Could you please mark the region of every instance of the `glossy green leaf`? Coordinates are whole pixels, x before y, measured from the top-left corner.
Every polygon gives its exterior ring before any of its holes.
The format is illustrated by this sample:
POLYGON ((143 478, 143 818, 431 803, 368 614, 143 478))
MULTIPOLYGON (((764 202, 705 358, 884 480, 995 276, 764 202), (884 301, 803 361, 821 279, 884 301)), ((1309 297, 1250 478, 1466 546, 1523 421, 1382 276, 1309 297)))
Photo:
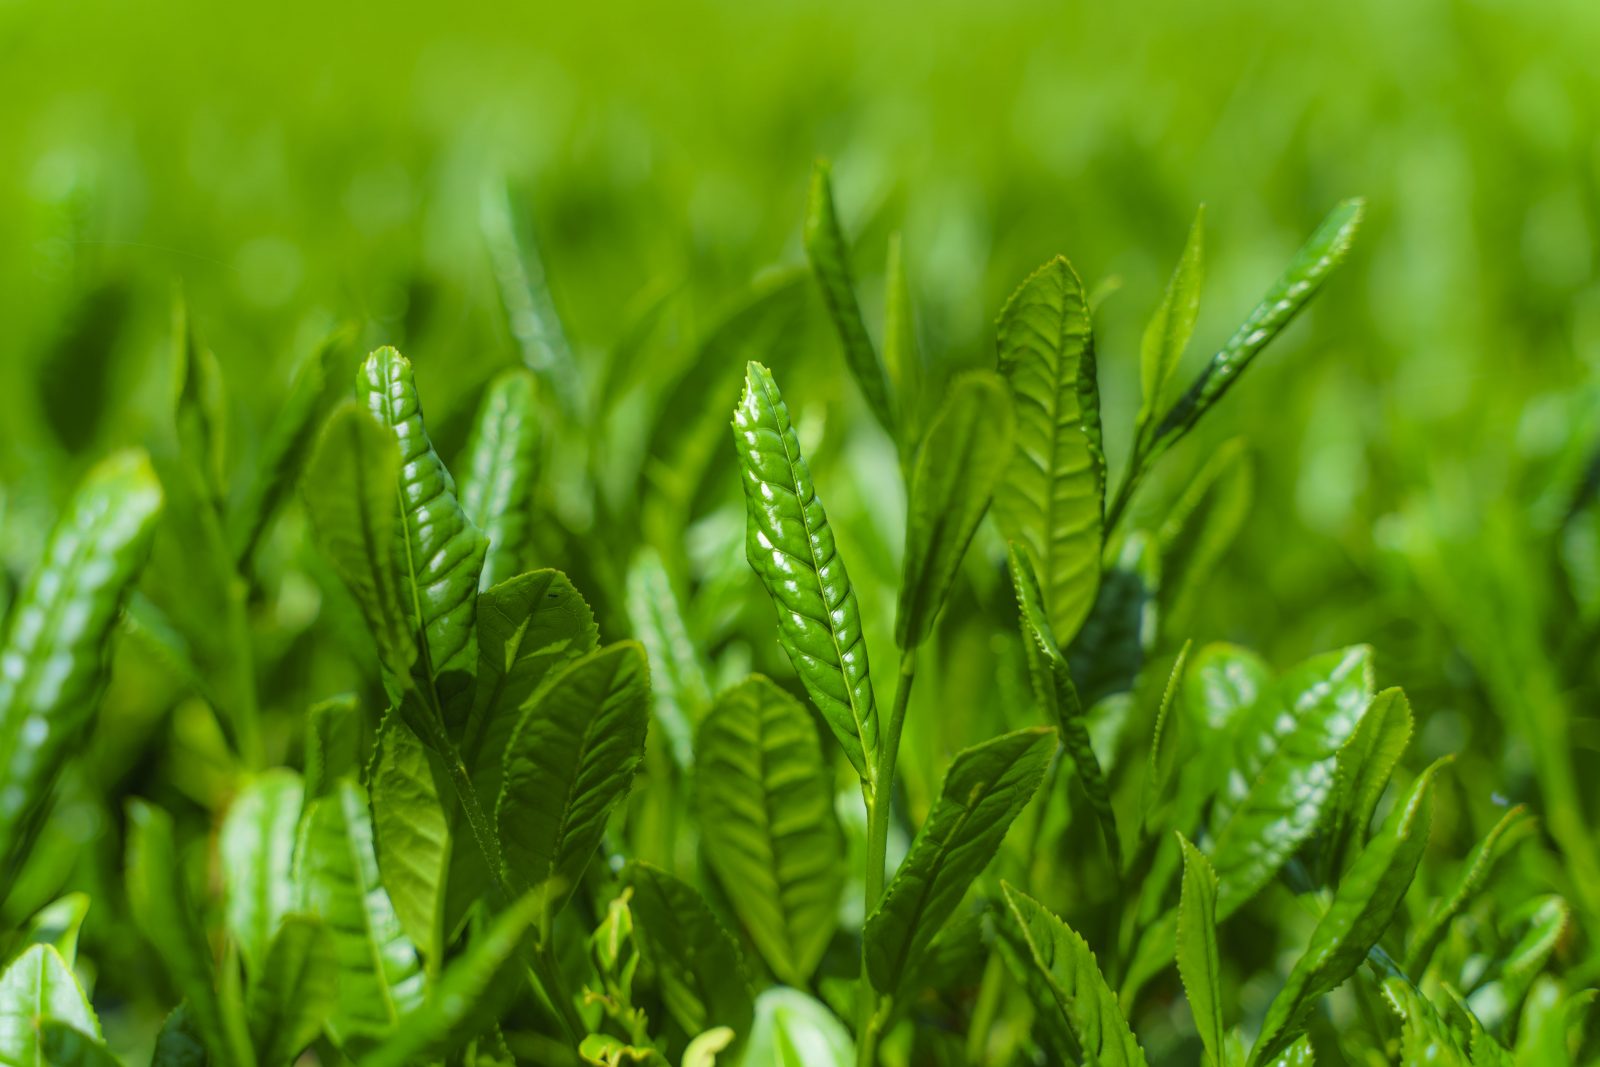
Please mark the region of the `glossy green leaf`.
POLYGON ((1496 863, 1515 845, 1535 831, 1536 821, 1523 805, 1517 805, 1507 810, 1482 841, 1476 845, 1463 864, 1451 891, 1435 901, 1413 936, 1412 946, 1406 957, 1406 973, 1419 976, 1425 972, 1436 950, 1445 937, 1451 923, 1483 889, 1496 863))
POLYGON ((968 547, 1011 460, 1013 452, 1014 420, 1012 405, 1004 384, 991 373, 971 373, 956 380, 918 448, 909 487, 904 563, 896 623, 896 641, 904 651, 918 647, 931 632, 968 547))
POLYGON ((1011 825, 1036 792, 1055 747, 1056 731, 1045 726, 1011 732, 958 753, 945 777, 940 797, 915 837, 909 851, 865 925, 867 971, 874 988, 893 996, 907 977, 916 975, 923 953, 999 849, 1011 825))
POLYGON ((1181 632, 1206 589, 1206 582, 1242 529, 1253 502, 1254 477, 1244 440, 1235 438, 1216 448, 1166 517, 1158 533, 1162 598, 1168 630, 1181 632))
POLYGON ((704 855, 722 883, 735 914, 779 981, 798 987, 806 986, 832 936, 844 883, 844 840, 834 809, 832 776, 823 757, 812 718, 798 702, 766 678, 755 676, 721 695, 698 734, 697 803, 704 855))
POLYGON ((252 978, 247 1004, 250 1032, 259 1067, 287 1067, 321 1032, 324 1024, 338 1005, 339 974, 333 939, 322 921, 299 915, 288 915, 278 927, 258 973, 252 978))
POLYGON ((826 161, 819 160, 814 168, 810 185, 804 230, 804 242, 807 256, 842 346, 846 362, 872 412, 884 429, 894 436, 896 426, 888 385, 864 322, 855 292, 847 244, 836 214, 831 183, 831 168, 826 161))
POLYGON ((915 319, 900 232, 891 233, 888 241, 885 271, 885 305, 883 343, 884 362, 891 393, 896 402, 896 418, 902 452, 907 452, 921 441, 920 403, 925 372, 918 344, 915 319))
POLYGON ((215 1064, 248 1066, 254 1061, 241 1005, 218 992, 211 951, 190 898, 176 850, 171 819, 165 811, 135 799, 127 805, 128 832, 125 877, 130 910, 139 929, 156 950, 174 984, 189 1004, 195 1027, 215 1064))
POLYGON ((39 1027, 39 1044, 43 1062, 53 1067, 120 1067, 120 1061, 103 1041, 86 1033, 74 1026, 51 1018, 41 1019, 39 1027))
POLYGON ((67 1024, 97 1039, 101 1033, 97 1018, 69 966, 52 946, 39 944, 28 948, 0 974, 0 1063, 8 1067, 41 1067, 45 1063, 40 1044, 39 1026, 42 1019, 49 1018, 67 1024))
POLYGON ((302 822, 296 858, 296 879, 300 893, 300 909, 324 921, 331 936, 339 970, 338 1005, 328 1024, 330 1034, 342 1044, 387 1033, 402 1016, 421 1001, 424 979, 414 946, 405 935, 389 897, 380 880, 365 792, 351 780, 340 780, 328 795, 310 802, 302 822))
POLYGON ((75 962, 79 936, 90 905, 90 900, 86 893, 76 892, 67 894, 41 909, 30 918, 23 932, 22 946, 47 944, 55 948, 70 967, 75 962))
POLYGON ((1167 387, 1182 357, 1192 335, 1198 314, 1203 273, 1204 205, 1198 209, 1179 261, 1165 291, 1161 302, 1146 328, 1141 343, 1141 382, 1142 398, 1137 420, 1138 433, 1141 438, 1157 412, 1164 411, 1167 387))
POLYGON ((404 931, 432 970, 437 967, 445 944, 444 916, 446 884, 454 845, 444 798, 449 796, 443 770, 435 767, 435 758, 397 714, 391 711, 380 726, 369 782, 375 848, 381 879, 404 931))
POLYGON ((460 503, 468 518, 485 536, 489 545, 478 582, 481 591, 527 570, 533 557, 533 493, 539 463, 539 428, 535 398, 535 380, 530 372, 518 369, 504 372, 491 383, 480 406, 462 477, 460 503))
POLYGON ((626 794, 643 759, 649 715, 649 670, 642 648, 634 642, 621 642, 587 655, 564 670, 523 715, 511 736, 504 755, 503 785, 496 809, 498 830, 513 885, 534 891, 549 915, 568 899, 600 843, 610 811, 626 794))
POLYGON ((1103 1067, 1141 1067, 1147 1061, 1119 1007, 1116 996, 1107 985, 1091 950, 1078 934, 1031 897, 1002 882, 1007 921, 1027 949, 1027 958, 1019 961, 1029 972, 1019 977, 1037 1001, 1035 1006, 1070 1032, 1084 1061, 1103 1067))
POLYGON ((226 925, 252 975, 266 958, 267 950, 282 919, 294 908, 293 857, 304 792, 300 777, 287 769, 274 769, 249 780, 236 795, 225 816, 217 842, 223 879, 226 925))
POLYGON ((780 640, 800 679, 864 782, 876 782, 878 725, 859 607, 782 397, 770 373, 757 362, 748 364, 744 393, 734 416, 735 438, 741 462, 747 515, 746 554, 777 608, 780 640))
POLYGON ((1358 198, 1341 202, 1324 220, 1233 335, 1214 356, 1191 387, 1164 413, 1151 438, 1154 452, 1158 452, 1187 433, 1204 413, 1217 403, 1259 353, 1289 324, 1314 296, 1348 252, 1361 220, 1365 203, 1358 198))
POLYGON ((422 1004, 406 1016, 394 1033, 379 1047, 359 1060, 361 1067, 406 1067, 410 1064, 439 1062, 491 1027, 501 1011, 522 985, 518 974, 524 940, 539 917, 542 900, 535 894, 528 894, 500 913, 450 964, 422 1004))
POLYGON ((377 645, 380 661, 397 678, 407 677, 418 651, 400 581, 400 534, 395 491, 401 463, 389 432, 352 400, 332 413, 303 479, 306 508, 321 549, 359 606, 377 645))
POLYGON ((141 452, 122 452, 99 463, 85 477, 43 547, 41 560, 11 609, 0 654, 0 880, 0 886, 8 886, 13 870, 43 821, 54 782, 64 763, 82 742, 97 708, 112 631, 126 591, 142 564, 163 497, 148 458, 141 452))
POLYGON ((1208 859, 1179 833, 1178 837, 1183 854, 1183 872, 1177 931, 1177 964, 1193 1017, 1212 1067, 1226 1067, 1225 1048, 1227 1029, 1221 1006, 1222 984, 1216 930, 1217 879, 1208 859))
MULTIPOLYGON (((1413 719, 1409 703, 1401 689, 1392 688, 1377 694, 1363 713, 1354 733, 1337 755, 1335 791, 1330 804, 1330 824, 1325 832, 1336 857, 1353 855, 1366 841, 1374 811, 1411 737, 1413 719)), ((1344 863, 1336 863, 1335 872, 1341 870, 1344 863)))
POLYGON ((1184 686, 1184 706, 1189 718, 1201 733, 1218 733, 1230 730, 1268 692, 1273 682, 1271 669, 1255 652, 1225 643, 1213 643, 1200 648, 1186 674, 1184 686))
POLYGON ((1248 1061, 1249 1067, 1269 1063, 1299 1035, 1316 1000, 1351 977, 1394 920, 1426 847, 1431 821, 1433 779, 1445 760, 1430 765, 1395 806, 1339 884, 1332 902, 1313 932, 1308 946, 1270 1006, 1248 1061))
POLYGON ((1016 407, 1015 453, 994 500, 995 517, 1006 538, 1023 544, 1040 574, 1047 616, 1057 641, 1070 644, 1094 605, 1100 580, 1104 499, 1105 461, 1101 444, 1099 401, 1090 317, 1081 281, 1065 258, 1057 257, 1030 276, 1009 300, 999 318, 999 368, 1010 387, 1016 407))
POLYGON ((1282 676, 1236 725, 1233 766, 1214 803, 1210 821, 1212 837, 1209 855, 1220 881, 1218 917, 1221 922, 1264 887, 1321 822, 1334 787, 1337 753, 1354 731, 1373 693, 1371 650, 1363 645, 1308 659, 1282 676))
POLYGON ((1384 981, 1384 993, 1403 1020, 1399 1064, 1403 1067, 1488 1067, 1469 1055, 1468 1049, 1430 1002, 1403 978, 1392 977, 1384 981))
POLYGON ((693 765, 693 731, 712 702, 711 689, 702 655, 688 632, 679 600, 658 552, 647 546, 636 553, 627 573, 627 608, 630 622, 653 667, 652 690, 656 716, 666 734, 675 764, 683 770, 693 765))
POLYGON ((460 506, 455 494, 455 483, 428 439, 410 361, 388 346, 370 354, 358 375, 358 397, 379 424, 389 429, 398 443, 399 465, 394 489, 399 499, 400 533, 395 551, 401 603, 416 632, 422 633, 423 662, 438 691, 441 706, 449 717, 453 702, 465 693, 477 664, 476 600, 488 542, 460 506))
POLYGON ((635 862, 628 867, 624 878, 633 891, 632 904, 637 939, 666 1009, 688 1034, 699 1034, 715 1025, 730 1026, 741 1039, 749 1034, 754 1009, 737 945, 693 888, 647 863, 635 862))
POLYGON ((1041 588, 1031 563, 1021 546, 1013 542, 1009 548, 1009 563, 1020 614, 1025 655, 1035 696, 1049 720, 1056 728, 1102 829, 1103 838, 1114 869, 1121 868, 1121 842, 1110 800, 1108 784, 1090 738, 1085 713, 1067 661, 1055 643, 1044 613, 1041 588))

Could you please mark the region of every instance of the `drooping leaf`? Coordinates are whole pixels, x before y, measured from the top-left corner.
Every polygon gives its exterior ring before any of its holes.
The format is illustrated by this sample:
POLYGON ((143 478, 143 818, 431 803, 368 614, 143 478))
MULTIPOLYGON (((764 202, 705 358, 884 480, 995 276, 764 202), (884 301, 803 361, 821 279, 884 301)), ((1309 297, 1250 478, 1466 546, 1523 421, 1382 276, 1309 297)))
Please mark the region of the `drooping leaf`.
POLYGON ((884 372, 865 326, 855 292, 847 244, 836 214, 831 183, 831 168, 826 161, 819 160, 814 168, 810 185, 804 231, 804 242, 807 255, 842 346, 846 362, 872 412, 884 429, 894 438, 896 431, 893 407, 884 372))
POLYGON ((43 1018, 39 1025, 39 1045, 43 1062, 53 1067, 120 1067, 121 1062, 103 1041, 86 1033, 74 1026, 51 1018, 43 1018))
POLYGON ((635 861, 625 871, 625 882, 633 889, 632 908, 635 920, 635 934, 646 962, 651 966, 664 1006, 687 1034, 699 1034, 715 1025, 730 1026, 741 1039, 749 1034, 754 1006, 736 943, 717 921, 700 895, 692 887, 648 864, 635 861))
POLYGON ((433 971, 441 958, 447 934, 444 928, 445 889, 454 846, 445 801, 449 789, 428 750, 396 713, 390 711, 380 727, 369 782, 375 847, 381 879, 404 931, 433 971))
POLYGON ((994 500, 995 517, 1007 539, 1022 543, 1039 572, 1046 613, 1057 641, 1065 645, 1072 642, 1094 603, 1100 579, 1103 526, 1105 463, 1101 442, 1099 400, 1090 318, 1081 281, 1065 258, 1057 257, 1030 276, 1009 300, 999 318, 999 369, 1010 387, 1015 404, 1016 426, 1015 453, 994 500))
MULTIPOLYGON (((1352 855, 1365 843, 1376 806, 1409 741, 1412 731, 1412 715, 1408 701, 1400 689, 1392 688, 1377 694, 1363 713, 1355 731, 1337 754, 1334 796, 1330 804, 1330 825, 1326 832, 1336 859, 1352 855)), ((1338 862, 1333 870, 1339 871, 1344 864, 1338 862)))
POLYGON ((596 651, 568 666, 524 713, 511 736, 504 754, 503 784, 496 808, 497 825, 512 885, 533 891, 550 915, 568 899, 599 844, 611 809, 624 797, 643 758, 649 714, 649 670, 642 648, 634 642, 621 642, 596 651))
POLYGON ((1414 935, 1412 946, 1406 957, 1405 973, 1419 976, 1425 971, 1454 918, 1459 915, 1483 888, 1496 863, 1517 843, 1529 835, 1535 827, 1535 820, 1524 806, 1517 805, 1508 809, 1483 840, 1476 845, 1463 864, 1450 893, 1436 900, 1414 935))
POLYGON ((258 973, 251 981, 247 1005, 251 1037, 259 1067, 287 1067, 320 1033, 323 1026, 338 1004, 339 971, 332 936, 321 921, 302 915, 288 915, 278 927, 258 973))
POLYGON ((1431 786, 1445 759, 1425 769, 1357 858, 1335 892, 1334 899, 1313 932, 1310 943, 1270 1006, 1249 1057, 1248 1067, 1270 1063, 1304 1030, 1305 1021, 1316 1000, 1341 984, 1354 973, 1391 924, 1410 885, 1427 843, 1432 811, 1431 786))
POLYGON ((461 507, 489 543, 478 584, 481 591, 526 571, 532 558, 533 489, 537 475, 539 430, 535 400, 535 381, 530 371, 517 369, 504 372, 491 383, 481 403, 461 484, 461 507))
POLYGON ((865 925, 867 971, 876 990, 893 996, 908 975, 915 975, 923 953, 969 889, 999 849, 1011 824, 1035 794, 1054 749, 1056 731, 1047 726, 1011 732, 958 753, 945 778, 938 801, 917 833, 909 851, 865 925))
POLYGON ((399 477, 400 459, 389 433, 353 400, 342 405, 330 416, 303 480, 307 512, 321 548, 359 606, 376 643, 381 663, 395 677, 407 677, 417 654, 417 638, 411 626, 400 583, 400 538, 395 486, 399 477))
POLYGON ((1142 438, 1155 414, 1164 410, 1167 387, 1190 340, 1198 313, 1203 275, 1203 241, 1204 205, 1198 209, 1179 261, 1165 291, 1161 302, 1143 334, 1141 349, 1141 403, 1137 419, 1137 435, 1142 438))
POLYGON ((1223 921, 1264 886, 1319 825, 1333 790, 1338 751, 1354 732, 1360 715, 1373 695, 1371 650, 1363 645, 1314 657, 1282 676, 1236 725, 1234 759, 1225 784, 1215 800, 1211 816, 1212 842, 1209 855, 1220 881, 1218 920, 1223 921))
POLYGON ((0 672, 0 886, 6 886, 46 814, 53 783, 71 752, 82 742, 97 706, 111 634, 126 591, 142 564, 163 498, 155 475, 144 453, 123 451, 99 463, 86 475, 44 546, 41 561, 11 609, 0 659, 5 666, 0 672))
POLYGON ((294 907, 293 856, 304 791, 299 775, 284 768, 265 772, 246 783, 234 799, 224 819, 218 841, 224 885, 224 902, 227 927, 252 975, 265 961, 267 950, 281 921, 294 907))
POLYGON ((681 770, 693 766, 693 731, 711 703, 711 689, 702 657, 688 631, 676 593, 658 552, 648 546, 636 553, 627 573, 627 606, 629 619, 654 668, 652 689, 656 716, 665 731, 675 763, 681 770))
POLYGON ((770 373, 758 363, 749 363, 743 396, 734 416, 735 438, 741 461, 747 516, 747 556, 777 608, 780 640, 802 682, 864 782, 876 782, 878 725, 859 607, 783 400, 770 373))
POLYGON ((218 992, 211 952, 196 918, 176 851, 171 820, 165 811, 135 799, 127 805, 128 837, 125 874, 129 906, 139 930, 157 951, 173 981, 190 1006, 194 1024, 213 1062, 223 1067, 248 1067, 253 1060, 241 1004, 218 992))
POLYGON ((303 817, 296 859, 296 877, 302 910, 322 920, 331 935, 339 969, 338 1006, 328 1022, 329 1033, 342 1044, 381 1036, 421 1000, 424 978, 415 949, 405 935, 379 875, 365 793, 357 783, 341 779, 327 795, 310 802, 303 817))
POLYGON ((723 885, 735 913, 775 975, 788 986, 805 987, 833 934, 844 880, 844 840, 834 809, 832 778, 821 751, 811 717, 799 703, 766 678, 755 676, 721 695, 698 734, 697 799, 704 854, 723 885))
POLYGON ((46 1062, 42 1055, 39 1029, 41 1020, 48 1018, 71 1026, 98 1040, 101 1035, 99 1022, 71 969, 51 945, 36 944, 25 951, 0 974, 0 1063, 10 1067, 39 1067, 46 1062))
POLYGON ((916 325, 900 232, 890 234, 887 246, 883 346, 885 368, 891 394, 895 401, 896 423, 903 455, 915 448, 921 440, 921 402, 924 368, 917 340, 916 325))
POLYGON ((1151 448, 1146 452, 1151 459, 1188 432, 1203 414, 1216 404, 1255 358, 1312 299, 1349 250, 1362 217, 1364 203, 1360 198, 1343 201, 1328 215, 1238 329, 1209 362, 1198 378, 1161 418, 1151 437, 1151 448))
POLYGON ((1179 833, 1178 837, 1183 855, 1183 876, 1177 928, 1177 964, 1197 1030, 1213 1067, 1226 1067, 1225 1048, 1227 1029, 1221 1006, 1222 989, 1216 927, 1217 878, 1205 856, 1179 833))
POLYGON ((1011 401, 1003 383, 992 374, 970 373, 952 384, 946 400, 919 446, 910 481, 904 564, 896 623, 896 642, 904 651, 916 648, 929 636, 969 545, 1012 458, 1014 425, 1011 401))
POLYGON ((1103 1067, 1143 1067, 1146 1057, 1133 1035, 1113 993, 1107 985, 1091 950, 1079 935, 1039 903, 1008 884, 1002 883, 1007 921, 1027 949, 1027 958, 1017 961, 1029 970, 1018 977, 1036 1000, 1036 1008, 1064 1026, 1072 1036, 1084 1061, 1103 1067))
POLYGON ((455 495, 455 482, 435 452, 426 432, 411 365, 395 348, 379 348, 367 358, 358 377, 358 396, 378 423, 389 430, 398 444, 398 476, 392 488, 399 500, 400 532, 394 555, 399 568, 400 599, 415 632, 421 632, 423 660, 447 718, 452 715, 452 705, 465 693, 477 664, 476 604, 479 579, 489 543, 464 512, 455 495))

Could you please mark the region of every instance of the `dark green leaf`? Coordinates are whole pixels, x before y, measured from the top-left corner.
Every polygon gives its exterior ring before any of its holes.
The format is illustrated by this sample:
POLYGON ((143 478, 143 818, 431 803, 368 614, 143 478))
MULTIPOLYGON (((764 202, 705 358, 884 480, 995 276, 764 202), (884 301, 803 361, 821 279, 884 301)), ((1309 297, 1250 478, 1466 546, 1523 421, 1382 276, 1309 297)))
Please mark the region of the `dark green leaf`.
POLYGON ((285 768, 266 772, 247 782, 234 799, 223 822, 218 842, 224 886, 225 915, 228 929, 251 973, 261 966, 278 925, 294 906, 293 859, 298 824, 303 804, 303 788, 299 776, 285 768))
POLYGON ((1212 1067, 1226 1067, 1225 1053, 1227 1029, 1221 1006, 1222 989, 1216 927, 1217 878, 1208 860, 1180 833, 1178 837, 1183 855, 1183 877, 1177 929, 1177 964, 1197 1029, 1212 1067))
POLYGON ((481 591, 527 570, 534 554, 532 542, 532 500, 538 465, 539 428, 536 418, 534 377, 524 369, 506 371, 492 382, 480 407, 461 485, 461 505, 470 521, 486 536, 489 545, 479 580, 481 591))
POLYGON ((39 1024, 39 1039, 43 1062, 51 1067, 119 1067, 120 1061, 100 1039, 92 1036, 72 1025, 50 1018, 44 1018, 39 1024))
POLYGON ((305 916, 289 915, 278 928, 259 972, 253 977, 247 1002, 251 1035, 259 1067, 287 1067, 315 1039, 338 1004, 339 971, 332 938, 322 922, 305 916))
POLYGON ((321 702, 308 709, 305 742, 305 777, 304 796, 306 800, 316 799, 330 792, 340 778, 357 778, 362 770, 362 725, 360 708, 354 695, 345 694, 321 702))
POLYGON ((1132 692, 1157 636, 1158 595, 1160 587, 1159 556, 1152 538, 1142 531, 1133 531, 1125 538, 1115 561, 1103 572, 1094 606, 1071 645, 1065 649, 1085 707, 1094 707, 1109 695, 1132 692))
POLYGON ((1450 893, 1436 901, 1414 935, 1412 948, 1407 955, 1405 969, 1408 974, 1420 976, 1426 969, 1455 917, 1461 913, 1484 886, 1495 864, 1517 843, 1531 834, 1536 822, 1524 806, 1518 805, 1509 809, 1467 857, 1450 893))
MULTIPOLYGON (((210 1061, 194 1025, 194 1021, 187 1003, 183 1002, 168 1015, 157 1035, 150 1067, 207 1067, 210 1061)), ((270 1067, 264 1063, 260 1067, 270 1067)))

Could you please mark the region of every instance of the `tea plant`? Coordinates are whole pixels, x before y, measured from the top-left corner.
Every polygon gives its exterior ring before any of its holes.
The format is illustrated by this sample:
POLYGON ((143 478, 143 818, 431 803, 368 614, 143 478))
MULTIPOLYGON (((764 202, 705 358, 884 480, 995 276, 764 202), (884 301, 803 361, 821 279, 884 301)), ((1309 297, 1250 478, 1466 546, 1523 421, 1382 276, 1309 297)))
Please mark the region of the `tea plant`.
POLYGON ((881 347, 866 326, 826 167, 817 168, 803 234, 809 265, 863 405, 885 437, 906 505, 893 582, 856 584, 844 560, 873 539, 830 524, 810 461, 827 446, 778 383, 827 377, 780 346, 802 290, 793 275, 765 283, 695 345, 631 468, 594 439, 625 421, 626 351, 595 376, 571 350, 530 243, 498 190, 484 201, 486 241, 523 363, 488 383, 454 476, 436 449, 410 360, 389 346, 356 361, 338 334, 311 355, 248 470, 226 464, 227 396, 218 366, 176 305, 170 406, 147 452, 114 455, 88 473, 9 611, 0 672, 0 897, 16 920, 0 947, 0 1064, 127 1063, 78 942, 88 915, 126 909, 169 1015, 153 1038, 153 1064, 668 1064, 1306 1064, 1551 1064, 1592 1062, 1582 935, 1549 879, 1504 877, 1508 853, 1549 855, 1526 808, 1508 807, 1464 856, 1429 835, 1469 821, 1443 801, 1452 758, 1408 759, 1426 719, 1398 688, 1378 689, 1374 650, 1357 644, 1277 670, 1243 647, 1189 641, 1188 624, 1211 570, 1244 521, 1252 484, 1241 444, 1219 446, 1151 528, 1132 526, 1140 487, 1317 293, 1351 248, 1362 204, 1337 206, 1185 391, 1172 384, 1196 325, 1203 263, 1199 218, 1142 341, 1140 402, 1115 479, 1105 433, 1091 294, 1064 257, 1028 276, 998 315, 995 364, 944 377, 919 348, 903 250, 891 241, 881 347), (128 639, 177 679, 176 768, 147 776, 120 816, 125 860, 93 904, 50 866, 45 843, 81 793, 117 620, 128 639), (333 639, 350 670, 310 708, 274 708, 272 677, 298 663, 287 646, 333 639), (592 520, 587 582, 544 565, 552 545, 582 540, 581 516, 592 520), (288 574, 308 573, 325 626, 292 633, 288 574), (770 602, 750 645, 735 638, 754 593, 728 528, 770 602), (744 364, 728 449, 722 384, 744 364), (742 354, 770 344, 778 370, 742 354))

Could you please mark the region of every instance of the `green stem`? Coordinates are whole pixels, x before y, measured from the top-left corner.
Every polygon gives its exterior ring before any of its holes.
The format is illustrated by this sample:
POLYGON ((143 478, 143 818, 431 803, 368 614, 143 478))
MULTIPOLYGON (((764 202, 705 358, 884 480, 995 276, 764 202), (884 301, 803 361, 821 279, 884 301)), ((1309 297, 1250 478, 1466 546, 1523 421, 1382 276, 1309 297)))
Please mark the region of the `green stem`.
MULTIPOLYGON (((864 916, 871 916, 884 890, 888 828, 890 819, 898 750, 915 670, 915 652, 913 648, 902 653, 893 706, 887 727, 880 740, 875 780, 867 787, 868 829, 864 916)), ((859 988, 858 1067, 871 1067, 875 1063, 877 1041, 884 1018, 867 972, 867 947, 863 936, 862 965, 859 988)))

